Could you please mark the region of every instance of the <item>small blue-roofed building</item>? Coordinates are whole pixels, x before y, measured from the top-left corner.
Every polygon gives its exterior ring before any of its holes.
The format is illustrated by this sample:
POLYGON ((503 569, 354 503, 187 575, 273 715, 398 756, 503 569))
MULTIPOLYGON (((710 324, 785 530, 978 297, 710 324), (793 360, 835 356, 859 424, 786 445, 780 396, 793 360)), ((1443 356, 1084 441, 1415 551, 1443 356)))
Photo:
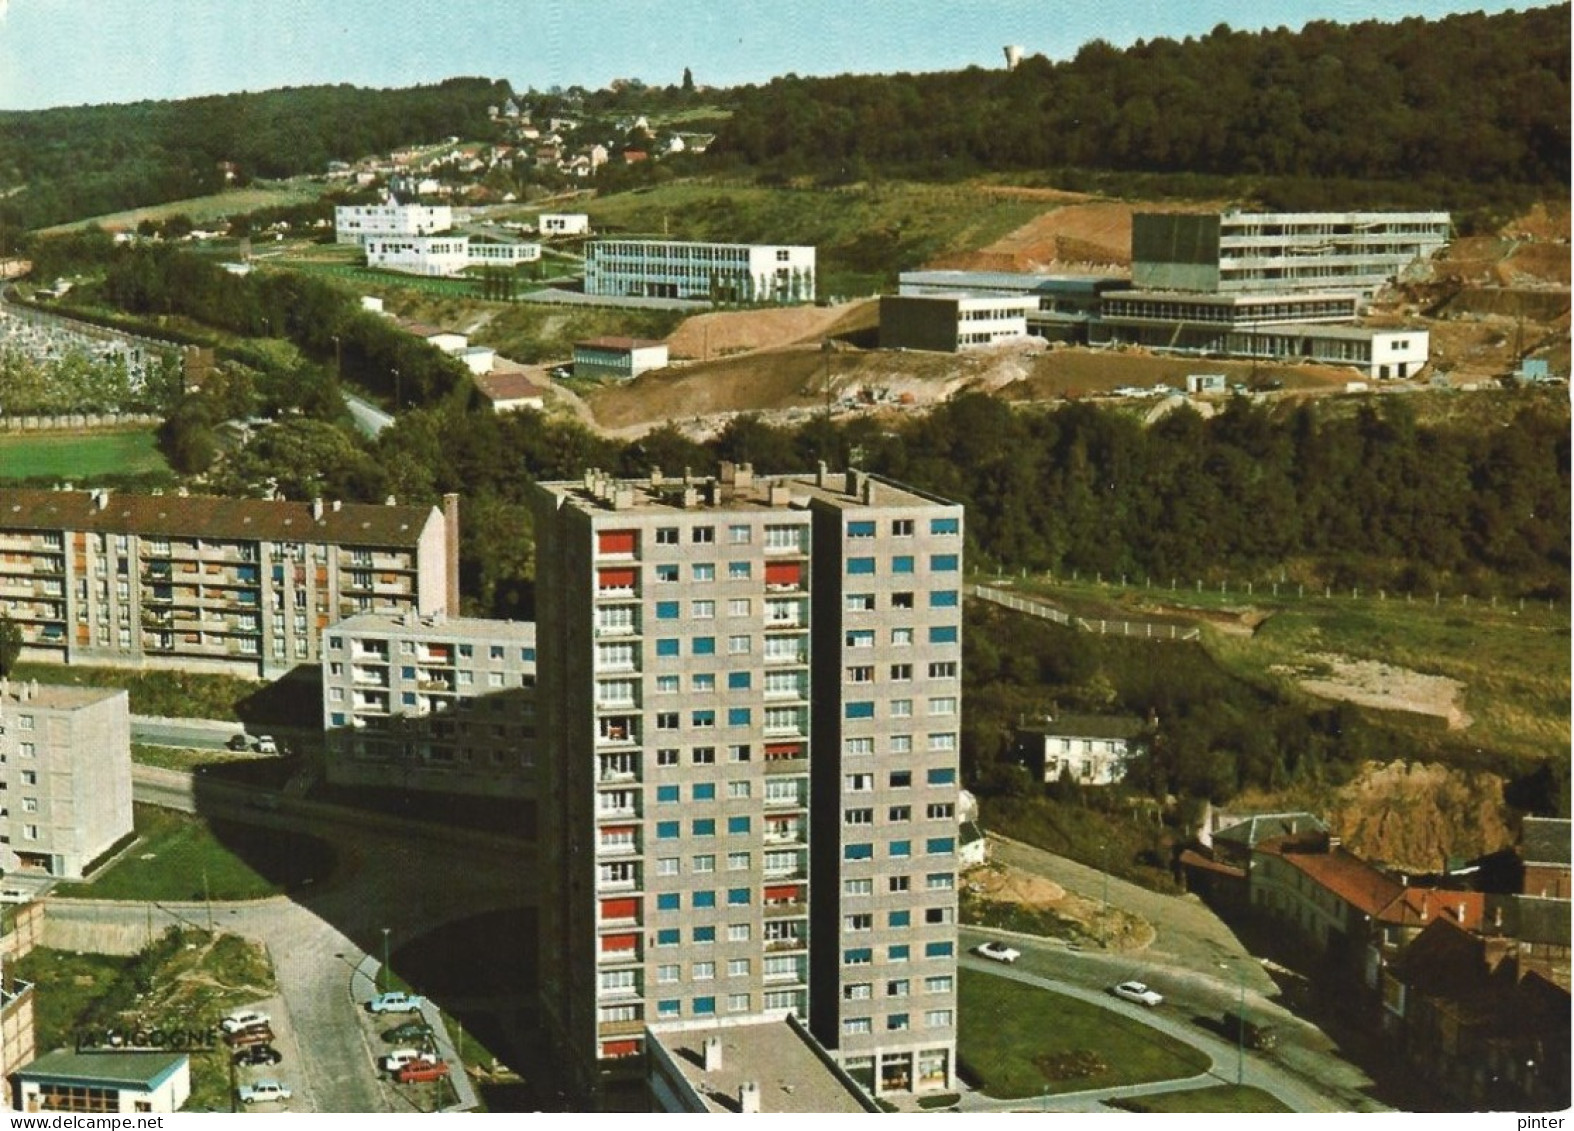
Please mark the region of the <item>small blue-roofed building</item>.
POLYGON ((170 1113, 179 1110, 191 1094, 189 1055, 165 1051, 75 1051, 60 1048, 42 1056, 12 1074, 17 1086, 18 1109, 27 1112, 50 1111, 115 1114, 170 1113))

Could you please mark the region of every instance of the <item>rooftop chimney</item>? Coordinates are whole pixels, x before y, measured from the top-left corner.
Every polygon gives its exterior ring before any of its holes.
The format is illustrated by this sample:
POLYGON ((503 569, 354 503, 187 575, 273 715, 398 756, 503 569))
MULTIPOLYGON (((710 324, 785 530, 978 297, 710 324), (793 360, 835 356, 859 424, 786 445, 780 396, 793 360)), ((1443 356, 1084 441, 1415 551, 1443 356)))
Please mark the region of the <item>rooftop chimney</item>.
POLYGON ((754 1081, 748 1081, 739 1086, 739 1104, 740 1112, 746 1114, 757 1114, 761 1112, 761 1093, 759 1084, 754 1081))
POLYGON ((446 493, 443 498, 445 569, 445 609, 454 616, 460 615, 460 496, 456 493, 446 493))
POLYGON ((816 484, 818 488, 825 489, 828 471, 826 462, 822 460, 818 462, 816 476, 816 484))
POLYGON ((707 1072, 719 1071, 722 1066, 722 1039, 718 1036, 711 1036, 703 1039, 701 1047, 703 1070, 707 1072))
POLYGON ((311 505, 311 513, 314 520, 320 521, 323 517, 324 509, 323 501, 320 497, 312 498, 311 505))

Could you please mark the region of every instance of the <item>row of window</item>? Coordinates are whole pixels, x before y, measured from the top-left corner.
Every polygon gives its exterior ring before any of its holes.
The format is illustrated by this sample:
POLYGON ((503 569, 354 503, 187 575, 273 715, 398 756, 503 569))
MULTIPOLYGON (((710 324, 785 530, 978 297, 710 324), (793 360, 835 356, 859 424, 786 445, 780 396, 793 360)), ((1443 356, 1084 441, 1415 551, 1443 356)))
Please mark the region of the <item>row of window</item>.
MULTIPOLYGON (((715 909, 718 905, 718 892, 714 890, 698 890, 689 893, 691 907, 695 909, 715 909)), ((656 897, 656 911, 681 911, 681 892, 659 893, 656 897)), ((751 888, 731 888, 726 891, 726 905, 734 907, 751 905, 751 888)))
MULTIPOLYGON (((859 912, 843 916, 843 932, 859 933, 874 930, 875 914, 867 912, 859 912)), ((955 908, 947 906, 922 909, 924 913, 923 923, 931 925, 942 925, 954 922, 955 908)), ((886 927, 891 928, 907 928, 912 926, 912 909, 888 910, 886 927)))
MULTIPOLYGON (((767 851, 763 853, 763 863, 766 874, 784 875, 801 870, 803 862, 800 851, 767 851)), ((693 855, 690 862, 691 872, 697 874, 710 874, 716 871, 718 858, 715 854, 704 853, 693 855)), ((733 852, 725 855, 727 871, 748 871, 752 865, 753 857, 751 852, 733 852)), ((681 874, 681 859, 677 857, 661 857, 656 860, 656 875, 661 876, 673 876, 681 874)))
MULTIPOLYGON (((849 826, 871 826, 875 824, 875 809, 871 807, 845 808, 843 824, 849 826)), ((955 805, 951 803, 932 803, 925 807, 925 820, 955 819, 955 805)), ((887 808, 886 823, 903 823, 912 820, 912 807, 907 805, 894 805, 887 808)))
MULTIPOLYGON (((954 1024, 954 1011, 947 1009, 926 1011, 924 1015, 924 1026, 931 1028, 951 1028, 954 1024)), ((869 1034, 874 1031, 873 1019, 866 1017, 844 1019, 842 1028, 845 1035, 858 1035, 869 1034)), ((885 1026, 885 1031, 908 1031, 911 1027, 910 1016, 905 1013, 887 1015, 885 1026)))
MULTIPOLYGON (((876 717, 876 705, 874 701, 849 701, 844 704, 844 718, 849 719, 866 719, 876 717)), ((947 716, 956 714, 958 702, 956 696, 944 697, 931 697, 928 701, 928 715, 933 716, 947 716)), ((894 718, 909 718, 913 716, 912 699, 890 700, 890 716, 894 718)), ((849 672, 849 682, 860 683, 872 682, 872 674, 863 679, 854 678, 851 673, 870 669, 851 668, 849 672)))
MULTIPOLYGON (((953 975, 933 975, 923 978, 923 992, 927 994, 952 993, 955 988, 955 980, 953 975)), ((848 983, 843 986, 843 1000, 871 1000, 874 996, 874 984, 866 983, 848 983)), ((911 993, 911 983, 908 978, 886 980, 884 997, 906 997, 911 993)))
MULTIPOLYGON (((471 644, 461 643, 456 646, 446 642, 402 640, 397 642, 400 656, 416 656, 419 648, 427 651, 433 658, 428 662, 448 664, 450 655, 455 652, 460 659, 473 659, 477 649, 471 644)), ((386 662, 389 642, 376 638, 357 638, 352 641, 352 646, 367 659, 377 662, 386 662)), ((492 661, 506 660, 507 645, 486 645, 486 658, 492 661)), ((344 647, 344 636, 337 634, 327 636, 327 651, 336 653, 344 647)), ((536 659, 535 647, 519 647, 520 662, 534 663, 536 659)), ((413 677, 414 669, 404 668, 407 678, 413 677)))
MULTIPOLYGON (((843 949, 843 966, 871 965, 874 961, 874 948, 868 947, 843 949)), ((936 940, 923 944, 923 958, 941 958, 954 957, 955 944, 949 940, 936 940)), ((901 962, 910 960, 912 956, 912 947, 908 944, 892 944, 886 947, 886 961, 901 962)))
MULTIPOLYGON (((788 802, 801 803, 803 799, 802 779, 794 777, 782 777, 766 779, 764 797, 767 802, 788 802)), ((691 785, 691 800, 697 802, 717 800, 717 782, 699 782, 691 785)), ((752 795, 753 781, 745 779, 726 782, 728 799, 746 799, 752 795)), ((656 786, 656 804, 677 804, 681 802, 680 787, 675 784, 656 786)))
MULTIPOLYGON (((801 932, 803 923, 802 919, 775 919, 763 923, 763 937, 767 943, 793 942, 802 943, 803 937, 801 932)), ((717 943, 716 925, 703 925, 690 928, 689 944, 706 945, 717 943)), ((663 928, 656 931, 654 945, 659 948, 680 946, 683 941, 681 928, 663 928)), ((750 923, 727 924, 727 942, 750 942, 752 932, 750 923)))
MULTIPOLYGON (((871 575, 877 573, 877 561, 873 556, 857 556, 846 559, 846 572, 850 575, 871 575)), ((930 556, 930 572, 956 572, 959 568, 959 556, 954 554, 935 554, 930 556)), ((915 573, 915 558, 911 555, 895 555, 890 560, 890 569, 893 574, 902 575, 915 573)))
MULTIPOLYGON (((932 625, 927 628, 927 641, 931 644, 956 644, 959 639, 959 627, 955 625, 932 625)), ((848 648, 873 648, 876 642, 875 630, 850 630, 844 634, 844 646, 848 648)), ((914 629, 910 627, 892 628, 890 641, 893 646, 899 647, 912 645, 914 641, 914 629)))
MULTIPOLYGON (((689 836, 694 837, 712 837, 717 835, 717 821, 713 818, 696 818, 691 820, 689 836)), ((681 821, 657 821, 655 833, 657 840, 677 839, 682 836, 681 821)), ((750 831, 750 818, 746 816, 733 816, 726 819, 726 835, 747 835, 750 831)))
MULTIPOLYGON (((872 896, 874 892, 874 880, 869 876, 843 879, 843 894, 849 897, 872 896)), ((925 891, 948 891, 955 889, 955 874, 951 872, 926 873, 925 880, 925 891)), ((887 876, 887 890, 892 893, 904 893, 912 890, 911 876, 905 874, 887 876)))
MULTIPOLYGON (((766 992, 763 996, 763 1008, 768 1011, 777 1010, 792 1010, 801 1012, 803 1008, 802 994, 797 991, 786 991, 766 992)), ((714 1016, 717 1011, 717 998, 713 996, 698 996, 691 999, 690 1015, 696 1017, 714 1016)), ((668 1020, 684 1016, 681 999, 660 999, 656 1005, 658 1018, 668 1020)), ((726 995, 726 1010, 731 1013, 746 1013, 752 1010, 752 995, 746 992, 726 995)))
MULTIPOLYGON (((875 855, 875 845, 867 842, 845 844, 843 854, 844 861, 872 860, 875 855)), ((926 855, 948 855, 955 853, 955 837, 933 837, 925 839, 924 850, 926 855)), ((913 841, 904 839, 887 842, 887 851, 890 858, 907 858, 913 854, 913 841)))
MULTIPOLYGON (((877 536, 877 522, 873 520, 855 520, 847 523, 846 532, 849 539, 873 538, 877 536)), ((937 517, 929 519, 929 530, 931 535, 957 535, 960 530, 960 519, 953 517, 937 517)), ((889 532, 892 537, 911 537, 914 533, 914 519, 895 519, 890 521, 889 532)))

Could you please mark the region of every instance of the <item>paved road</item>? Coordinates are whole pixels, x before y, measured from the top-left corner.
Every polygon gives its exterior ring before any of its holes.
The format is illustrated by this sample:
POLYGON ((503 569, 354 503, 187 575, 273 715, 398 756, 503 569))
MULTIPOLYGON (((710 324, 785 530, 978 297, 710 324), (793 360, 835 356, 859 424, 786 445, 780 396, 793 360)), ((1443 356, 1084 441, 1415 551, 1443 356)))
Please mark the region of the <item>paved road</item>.
MULTIPOLYGON (((961 966, 1047 989, 1111 1010, 1155 1029, 1210 1056, 1211 1065, 1207 1073, 1177 1081, 1052 1096, 1035 1103, 1031 1100, 993 1100, 976 1093, 963 1095, 962 1111, 1010 1110, 1033 1106, 1045 1110, 1068 1111, 1104 1110, 1102 1100, 1118 1096, 1144 1094, 1236 1082, 1238 1047, 1170 1014, 1164 1005, 1154 1009, 1123 1001, 1108 994, 1024 970, 968 957, 961 961, 961 966)), ((1342 1112, 1350 1109, 1255 1054, 1247 1054, 1239 1066, 1241 1082, 1269 1093, 1296 1112, 1342 1112)))
POLYGON ((363 399, 352 395, 347 392, 341 394, 358 430, 368 437, 374 439, 383 431, 394 423, 395 417, 363 399))

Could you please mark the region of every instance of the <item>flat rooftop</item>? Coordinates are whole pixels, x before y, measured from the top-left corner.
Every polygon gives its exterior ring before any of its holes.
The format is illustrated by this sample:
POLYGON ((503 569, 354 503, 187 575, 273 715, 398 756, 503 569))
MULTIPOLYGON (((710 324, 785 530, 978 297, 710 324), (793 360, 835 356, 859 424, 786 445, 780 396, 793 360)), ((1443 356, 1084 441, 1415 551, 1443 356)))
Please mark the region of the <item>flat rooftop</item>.
POLYGON ((806 1039, 784 1020, 652 1033, 710 1113, 738 1112, 739 1089, 747 1082, 759 1085, 761 1113, 863 1113, 869 1110, 858 1092, 822 1058, 806 1039), (721 1040, 720 1066, 711 1071, 703 1069, 703 1043, 712 1036, 721 1040))
POLYGON ((326 632, 352 635, 402 637, 426 639, 441 638, 482 641, 509 641, 532 645, 536 638, 535 622, 433 615, 423 617, 412 614, 403 616, 367 613, 347 618, 330 626, 326 632))
POLYGON ((1051 291, 1093 291, 1102 287, 1129 285, 1129 280, 1123 276, 1109 275, 1047 274, 946 269, 903 271, 898 276, 898 285, 907 284, 955 287, 961 290, 978 287, 1018 290, 1026 292, 1051 291))
POLYGON ((658 471, 648 478, 619 478, 591 469, 581 481, 546 482, 537 485, 566 504, 588 512, 615 511, 636 515, 673 514, 686 511, 712 513, 803 510, 816 500, 839 506, 868 506, 887 508, 957 505, 948 501, 861 471, 757 476, 747 465, 729 470, 724 464, 721 477, 664 476, 658 471))
POLYGON ((122 688, 40 684, 35 681, 11 680, 0 680, 0 711, 14 706, 69 710, 88 706, 128 693, 122 688))

